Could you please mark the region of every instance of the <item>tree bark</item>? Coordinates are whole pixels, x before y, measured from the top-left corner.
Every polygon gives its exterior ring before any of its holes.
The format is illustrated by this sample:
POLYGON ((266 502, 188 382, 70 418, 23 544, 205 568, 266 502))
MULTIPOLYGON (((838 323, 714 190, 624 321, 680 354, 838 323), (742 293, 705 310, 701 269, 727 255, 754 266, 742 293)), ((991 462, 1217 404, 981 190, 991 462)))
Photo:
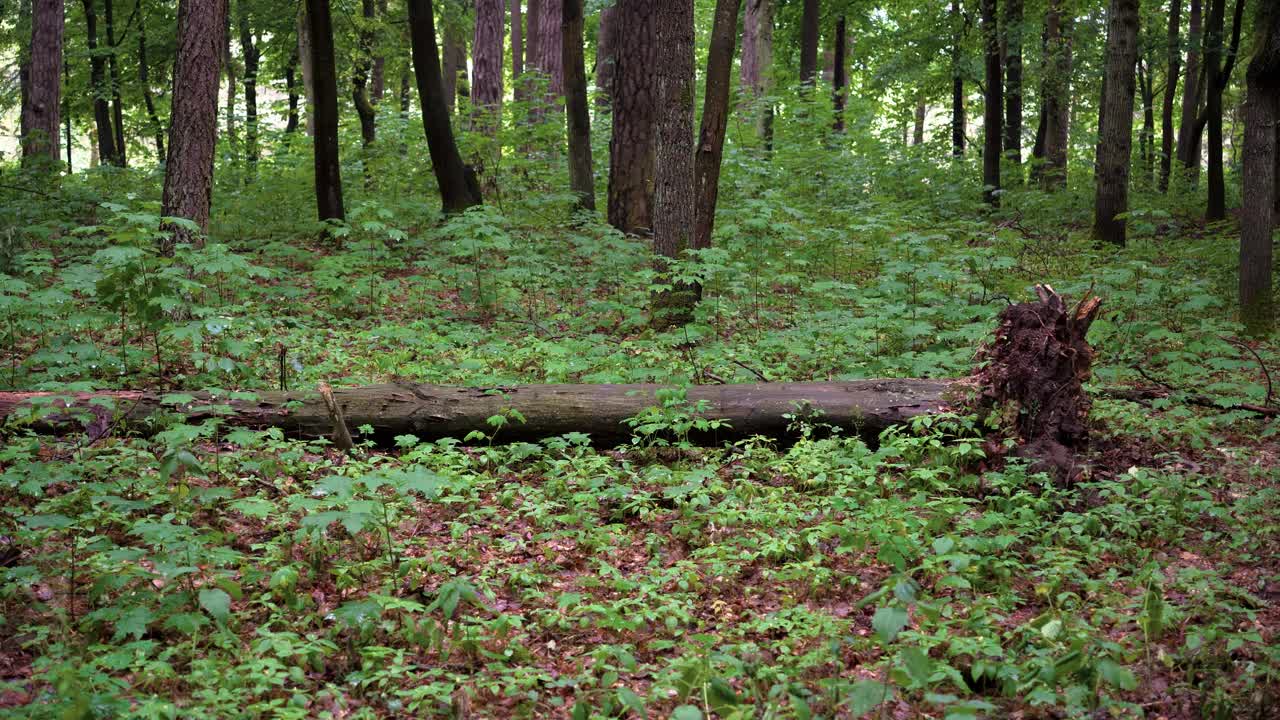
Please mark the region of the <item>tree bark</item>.
POLYGON ((250 178, 255 173, 259 155, 259 125, 257 101, 257 84, 261 51, 256 42, 246 3, 242 0, 238 5, 239 13, 238 23, 239 31, 239 38, 244 65, 245 123, 245 154, 250 178))
POLYGON ((537 53, 534 64, 539 73, 545 76, 548 84, 546 102, 548 106, 553 105, 558 97, 564 94, 565 71, 563 59, 562 36, 563 0, 541 0, 541 10, 536 31, 538 36, 537 53))
POLYGON ((718 199, 719 182, 728 117, 731 76, 736 41, 737 19, 741 5, 741 0, 717 0, 708 56, 702 116, 695 158, 696 217, 692 245, 693 250, 710 248, 718 199))
POLYGON ((655 160, 655 117, 658 105, 655 73, 658 62, 656 35, 656 12, 650 0, 619 0, 616 9, 617 40, 615 60, 613 125, 610 146, 610 166, 608 186, 608 222, 624 234, 646 235, 652 231, 655 160))
POLYGON ((104 0, 104 26, 107 45, 110 51, 107 61, 108 69, 108 78, 111 92, 112 118, 113 129, 115 134, 114 142, 119 166, 123 167, 127 165, 127 153, 123 123, 123 110, 121 92, 121 83, 117 59, 117 46, 114 29, 113 0, 104 0))
MULTIPOLYGON (((172 109, 169 136, 168 158, 165 167, 162 208, 164 215, 186 218, 196 224, 202 233, 208 228, 217 132, 217 99, 221 55, 224 43, 226 0, 179 0, 177 23, 177 47, 173 75, 172 109)), ((175 244, 183 242, 201 243, 202 235, 173 225, 161 240, 161 251, 171 256, 175 244)))
POLYGON ((847 39, 846 20, 845 15, 840 15, 836 22, 832 66, 833 101, 834 111, 833 130, 838 133, 844 132, 845 126, 844 120, 845 98, 846 87, 848 83, 846 60, 846 43, 847 39))
POLYGON ((369 87, 369 94, 372 103, 377 104, 383 99, 385 92, 385 56, 382 39, 377 31, 377 26, 388 13, 388 0, 376 0, 376 11, 374 19, 374 30, 372 39, 373 49, 371 76, 369 87))
POLYGON ((240 156, 240 149, 238 131, 236 122, 237 72, 236 64, 231 50, 232 28, 230 13, 231 9, 230 4, 231 0, 227 0, 228 4, 228 13, 224 20, 224 39, 222 67, 226 77, 225 116, 226 132, 232 163, 238 164, 240 156))
POLYGON ((481 202, 478 184, 463 163, 453 136, 440 67, 433 10, 431 0, 407 0, 413 64, 416 77, 425 133, 445 213, 457 213, 481 202))
POLYGON ((1203 43, 1202 30, 1202 0, 1191 0, 1190 5, 1185 79, 1181 104, 1181 115, 1177 146, 1177 157, 1185 169, 1199 168, 1199 140, 1198 133, 1195 129, 1201 100, 1203 78, 1200 63, 1200 51, 1203 43))
POLYGON ((1276 204, 1280 199, 1280 189, 1277 185, 1277 169, 1280 165, 1280 149, 1277 144, 1280 134, 1280 8, 1273 4, 1263 8, 1258 17, 1260 44, 1246 71, 1247 92, 1243 162, 1243 192, 1239 268, 1239 291, 1242 319, 1249 334, 1260 336, 1270 333, 1274 320, 1272 283, 1273 235, 1277 222, 1276 204))
POLYGON ((997 0, 982 0, 981 19, 985 50, 984 97, 984 135, 983 168, 984 201, 997 208, 1000 204, 999 191, 1001 187, 1000 177, 1003 131, 1003 94, 998 23, 997 0))
MULTIPOLYGON (((694 137, 694 33, 693 0, 657 0, 657 40, 664 53, 663 61, 658 64, 657 83, 658 115, 656 127, 657 161, 654 200, 654 237, 655 267, 661 276, 667 276, 671 260, 679 259, 691 245, 691 232, 696 220, 694 137)), ((653 300, 653 325, 660 328, 682 325, 691 320, 696 297, 695 289, 668 276, 671 289, 656 294, 653 300)))
POLYGON ((1174 147, 1174 101, 1180 72, 1181 52, 1179 47, 1180 35, 1181 0, 1170 0, 1170 7, 1167 37, 1167 61, 1166 82, 1162 100, 1161 148, 1158 190, 1163 193, 1167 191, 1171 172, 1174 147))
MULTIPOLYGON (((527 0, 525 19, 526 32, 524 37, 525 42, 523 70, 525 74, 534 73, 538 68, 538 60, 540 56, 540 49, 541 35, 538 29, 541 23, 542 7, 543 0, 527 0)), ((527 101, 532 97, 532 78, 526 78, 526 83, 517 84, 517 98, 527 101)))
POLYGON ((86 43, 90 56, 90 85, 93 98, 93 105, 95 124, 97 131, 97 147, 100 163, 121 166, 121 160, 117 153, 115 132, 113 127, 108 99, 111 91, 106 86, 106 63, 102 55, 97 52, 98 48, 97 19, 95 0, 82 0, 87 28, 86 43))
POLYGON ((965 106, 964 81, 962 66, 962 43, 968 23, 963 17, 960 0, 952 0, 950 17, 953 29, 951 53, 952 91, 952 115, 951 128, 953 157, 962 157, 965 149, 967 126, 965 106))
POLYGON ((1014 172, 1014 183, 1021 183, 1023 114, 1023 93, 1022 89, 1023 77, 1022 59, 1023 47, 1022 35, 1023 15, 1023 0, 1006 0, 1004 8, 1005 71, 1005 120, 1003 149, 1006 158, 1014 172))
POLYGON ((800 80, 803 85, 814 85, 817 71, 817 58, 820 28, 820 0, 803 0, 801 23, 800 69, 800 80))
POLYGON ((446 7, 453 6, 456 12, 443 23, 443 39, 442 76, 447 106, 451 113, 455 110, 457 98, 469 98, 470 92, 467 76, 467 65, 466 36, 459 17, 463 10, 452 0, 446 0, 446 7))
POLYGON ((1137 81, 1142 101, 1143 123, 1139 134, 1141 175, 1140 182, 1147 183, 1153 178, 1155 167, 1154 158, 1155 152, 1154 143, 1155 137, 1154 114, 1154 92, 1151 63, 1145 58, 1140 58, 1137 65, 1137 81))
POLYGON ((1096 156, 1097 184, 1095 198, 1094 232, 1098 239, 1123 246, 1126 240, 1126 225, 1124 219, 1116 217, 1127 212, 1129 173, 1132 144, 1132 129, 1139 16, 1139 0, 1110 0, 1104 82, 1104 96, 1099 119, 1100 135, 1096 156))
POLYGON ((297 20, 298 53, 300 60, 304 91, 304 95, 306 99, 306 134, 313 137, 315 133, 315 75, 313 63, 312 42, 309 20, 305 2, 299 4, 299 12, 297 20))
POLYGON ((1070 35, 1070 20, 1062 15, 1062 0, 1050 0, 1046 16, 1045 36, 1047 64, 1044 98, 1045 129, 1044 140, 1044 166, 1041 176, 1041 185, 1047 192, 1066 187, 1069 143, 1069 128, 1071 93, 1070 78, 1072 70, 1072 41, 1070 35))
MULTIPOLYGON (((361 0, 362 22, 357 33, 357 55, 352 76, 352 100, 361 126, 362 146, 367 157, 369 150, 376 141, 376 110, 369 94, 369 80, 373 67, 374 24, 377 18, 375 0, 361 0)), ((365 173, 366 183, 372 183, 372 175, 366 161, 365 173)))
POLYGON ((601 9, 597 35, 596 54, 596 62, 594 71, 596 91, 596 107, 598 112, 609 112, 612 106, 612 96, 614 80, 616 35, 616 6, 611 6, 601 9))
POLYGON ((913 130, 912 145, 918 146, 924 143, 924 133, 927 110, 926 104, 923 98, 919 98, 916 104, 914 116, 914 125, 913 130))
POLYGON ((144 101, 156 148, 156 159, 158 165, 163 165, 165 161, 164 127, 158 115, 155 102, 154 93, 149 81, 148 48, 146 40, 145 23, 145 13, 139 19, 138 69, 139 83, 142 89, 144 101))
POLYGON ((576 198, 576 207, 581 210, 595 210, 594 178, 590 131, 590 115, 588 102, 583 41, 583 0, 562 0, 562 36, 559 43, 563 53, 562 63, 567 115, 568 157, 570 187, 576 198))
POLYGON ((60 75, 63 65, 64 4, 61 0, 33 0, 31 8, 31 43, 24 71, 25 89, 21 110, 22 166, 55 174, 59 164, 60 113, 62 100, 60 75))
POLYGON ((513 87, 513 97, 518 102, 523 101, 526 97, 524 85, 521 81, 521 77, 524 73, 524 39, 522 9, 522 0, 510 0, 511 44, 511 51, 513 87))
POLYGON ((329 0, 306 0, 310 34, 315 90, 314 178, 318 217, 321 221, 345 219, 342 188, 338 137, 339 123, 336 64, 329 0))
POLYGON ((1247 0, 1236 0, 1233 18, 1232 35, 1229 49, 1223 47, 1223 32, 1225 0, 1210 0, 1210 12, 1205 55, 1206 75, 1206 110, 1208 129, 1208 194, 1206 218, 1209 222, 1226 219, 1222 129, 1223 111, 1222 102, 1238 53, 1244 7, 1247 0), (1222 56, 1225 51, 1225 63, 1222 56))
POLYGON ((298 58, 296 44, 293 54, 286 66, 285 71, 287 102, 287 113, 285 133, 290 134, 295 133, 299 125, 299 96, 297 88, 297 78, 298 58))
POLYGON ((773 15, 773 0, 744 0, 747 4, 743 26, 743 45, 741 67, 742 84, 760 106, 756 116, 756 134, 763 141, 766 151, 772 150, 773 118, 773 103, 763 99, 769 95, 772 85, 773 15))
MULTIPOLYGON (((494 431, 487 419, 517 409, 525 422, 507 424, 495 435, 498 442, 531 441, 576 432, 589 434, 595 442, 625 442, 634 432, 625 421, 662 402, 658 397, 661 385, 536 385, 507 387, 495 394, 490 389, 409 384, 337 388, 331 392, 349 427, 372 426, 374 440, 390 446, 397 436, 412 434, 425 441, 494 431)), ((727 421, 725 426, 694 441, 717 442, 760 435, 789 439, 797 414, 872 440, 889 427, 905 424, 922 415, 945 411, 956 388, 951 380, 907 379, 853 381, 833 383, 774 383, 696 386, 687 389, 686 399, 689 404, 706 404, 699 416, 727 421)), ((132 391, 67 394, 0 392, 0 418, 19 420, 54 397, 66 398, 77 411, 50 415, 33 424, 41 432, 76 432, 83 428, 83 415, 91 416, 90 431, 103 432, 114 423, 121 430, 148 432, 150 417, 177 410, 191 423, 218 416, 231 426, 258 428, 276 427, 297 438, 327 438, 334 430, 329 411, 318 392, 259 392, 254 400, 228 400, 194 392, 195 401, 178 407, 163 404, 163 394, 132 391), (206 408, 212 404, 231 407, 231 415, 218 415, 206 408), (114 402, 115 413, 102 406, 114 402)))

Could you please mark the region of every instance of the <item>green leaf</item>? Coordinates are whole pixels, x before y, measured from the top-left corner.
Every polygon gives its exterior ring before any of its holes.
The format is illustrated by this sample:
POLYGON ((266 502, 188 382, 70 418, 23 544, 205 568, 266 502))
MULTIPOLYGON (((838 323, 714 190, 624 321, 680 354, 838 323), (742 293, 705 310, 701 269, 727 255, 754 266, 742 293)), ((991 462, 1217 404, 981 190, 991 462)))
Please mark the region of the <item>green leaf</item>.
POLYGON ((886 645, 893 642, 901 631, 908 624, 909 616, 906 610, 895 607, 882 607, 873 615, 872 626, 882 643, 886 645))
POLYGON ((220 623, 225 623, 230 616, 231 598, 226 591, 216 588, 201 590, 198 597, 199 605, 220 623))
POLYGON ((701 710, 695 706, 691 705, 682 705, 675 708, 670 716, 672 720, 702 720, 703 716, 701 710))
POLYGON ((617 689, 617 695, 621 704, 629 710, 643 718, 647 717, 644 700, 633 691, 625 687, 617 689))
POLYGON ((1137 685, 1136 678, 1132 672, 1109 659, 1103 659, 1098 664, 1097 669, 1100 677, 1108 684, 1126 691, 1135 689, 1137 685))
POLYGON ((856 718, 861 717, 872 711, 884 701, 893 697, 892 690, 886 685, 876 680, 861 680, 854 684, 846 700, 849 706, 851 716, 856 718))
POLYGON ((145 633, 149 624, 156 617, 148 607, 136 606, 121 614, 115 624, 115 633, 112 641, 118 641, 126 636, 132 635, 135 640, 141 639, 145 633))
POLYGON ((927 685, 933 670, 933 662, 922 649, 915 647, 910 647, 903 650, 900 657, 911 679, 918 685, 927 685))

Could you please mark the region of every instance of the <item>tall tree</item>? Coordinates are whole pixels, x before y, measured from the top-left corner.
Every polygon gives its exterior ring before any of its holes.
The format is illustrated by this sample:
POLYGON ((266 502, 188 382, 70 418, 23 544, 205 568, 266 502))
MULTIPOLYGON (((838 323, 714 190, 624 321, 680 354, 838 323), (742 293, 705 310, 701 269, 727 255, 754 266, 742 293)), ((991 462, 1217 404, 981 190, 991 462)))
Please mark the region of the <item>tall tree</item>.
POLYGON ((467 77, 467 62, 466 37, 463 25, 463 9, 459 0, 446 0, 445 7, 453 10, 443 23, 443 38, 442 75, 448 108, 452 112, 456 104, 456 99, 469 97, 469 85, 467 77))
POLYGON ((961 157, 964 153, 966 138, 966 119, 963 65, 963 41, 969 21, 964 15, 960 0, 952 0, 950 16, 952 28, 951 64, 952 82, 952 118, 951 123, 952 145, 952 153, 954 157, 961 157))
POLYGON ((1044 167, 1041 174, 1041 186, 1048 191, 1066 186, 1067 172, 1071 91, 1070 78, 1072 70, 1072 59, 1071 22, 1062 12, 1063 0, 1049 0, 1045 23, 1045 41, 1046 71, 1044 75, 1044 167))
POLYGON ((597 110, 607 112, 611 107, 615 60, 615 49, 617 32, 616 9, 613 5, 601 9, 597 33, 595 76, 597 110))
POLYGON ((108 52, 107 62, 109 83, 111 92, 112 124, 115 135, 114 142, 119 166, 127 165, 127 148, 125 140, 123 117, 123 104, 121 92, 121 83, 117 55, 117 45, 114 28, 113 0, 104 0, 104 27, 108 52))
MULTIPOLYGON (((657 6, 657 40, 664 53, 663 62, 658 64, 657 83, 658 114, 657 125, 657 162, 654 201, 654 236, 655 268, 664 275, 669 269, 671 260, 678 259, 691 245, 691 229, 695 224, 694 111, 694 31, 693 0, 656 0, 653 4, 657 6)), ((691 319, 696 297, 694 287, 672 281, 672 288, 654 297, 652 323, 659 328, 683 324, 691 319)))
POLYGON ((576 204, 579 209, 595 210, 594 173, 591 148, 590 123, 583 43, 583 9, 582 0, 562 0, 562 36, 559 44, 563 55, 561 63, 563 70, 566 99, 568 139, 568 154, 570 186, 576 197, 576 204))
POLYGON ((496 133, 498 115, 500 111, 503 92, 503 59, 505 0, 476 0, 476 18, 473 42, 473 79, 471 87, 471 99, 474 111, 485 115, 479 126, 490 134, 496 133))
POLYGON ((1199 133, 1195 129, 1202 97, 1202 87, 1203 79, 1200 66, 1200 53, 1202 42, 1202 0, 1191 0, 1190 4, 1185 76, 1181 105, 1181 119, 1179 126, 1177 149, 1177 158, 1184 167, 1189 169, 1193 167, 1198 171, 1200 162, 1199 133))
POLYGON ((297 86, 298 50, 296 44, 293 49, 293 53, 285 67, 285 74, 287 101, 286 122, 285 133, 295 133, 299 124, 299 96, 297 86))
POLYGON ((1132 130, 1139 19, 1139 0, 1110 0, 1103 87, 1104 93, 1099 120, 1100 134, 1095 163, 1097 179, 1095 206, 1094 232, 1098 239, 1124 246, 1126 239, 1125 219, 1118 217, 1127 211, 1129 173, 1132 145, 1132 130))
MULTIPOLYGON (((759 103, 769 95, 772 86, 773 16, 773 0, 746 0, 743 27, 743 44, 741 66, 741 83, 759 103)), ((756 118, 756 135, 763 140, 766 150, 772 148, 773 118, 773 104, 764 100, 756 118)))
POLYGON ((1166 44, 1167 58, 1166 79, 1162 101, 1161 149, 1158 188, 1160 192, 1167 192, 1174 149, 1174 101, 1179 78, 1181 60, 1180 37, 1181 0, 1170 0, 1170 6, 1166 44))
POLYGON ((257 101, 257 90, 261 51, 252 24, 247 1, 241 0, 238 4, 238 20, 239 38, 244 67, 245 121, 245 157, 251 174, 255 171, 259 156, 259 123, 257 101))
MULTIPOLYGON (((226 0, 179 0, 177 23, 177 47, 173 73, 172 109, 169 133, 168 159, 165 166, 162 207, 164 216, 183 217, 193 222, 203 231, 207 230, 211 200, 215 148, 217 135, 217 109, 220 60, 224 44, 226 0)), ((172 226, 161 240, 161 252, 172 255, 175 244, 183 242, 200 242, 201 235, 179 226, 172 226)))
POLYGON ((298 50, 303 78, 304 95, 306 99, 306 134, 313 137, 315 130, 315 73, 313 63, 312 39, 306 3, 302 1, 299 5, 299 11, 297 17, 297 32, 298 50))
POLYGON ((369 91, 371 102, 377 105, 385 95, 385 66, 386 62, 384 44, 376 28, 381 19, 386 17, 388 9, 388 0, 376 0, 376 10, 373 24, 375 29, 373 35, 372 64, 369 91))
MULTIPOLYGON (((534 72, 538 69, 538 60, 540 53, 541 34, 538 32, 541 22, 543 0, 527 0, 525 19, 526 32, 524 37, 525 41, 525 48, 523 69, 526 74, 534 72)), ((529 100, 532 95, 530 82, 517 85, 517 99, 529 100)))
POLYGON ((613 99, 614 103, 608 188, 608 222, 622 232, 630 234, 649 234, 653 227, 653 207, 655 152, 654 126, 658 103, 655 73, 658 62, 658 46, 655 39, 657 14, 653 0, 619 0, 616 6, 617 34, 613 99))
POLYGON ((1006 0, 1004 7, 1004 29, 1002 36, 1004 40, 1005 74, 1005 120, 1003 149, 1006 157, 1014 172, 1014 182, 1021 182, 1021 156, 1023 113, 1023 99, 1022 84, 1023 80, 1022 51, 1023 0, 1006 0))
POLYGON ((524 42, 522 10, 522 0, 510 0, 511 45, 512 77, 514 85, 513 90, 514 98, 518 102, 524 99, 524 85, 519 81, 524 72, 524 42))
POLYGON ((315 185, 318 216, 320 220, 345 220, 338 139, 339 123, 336 63, 329 0, 306 0, 307 14, 309 25, 315 86, 315 133, 313 142, 315 185))
POLYGON ((228 0, 228 13, 225 19, 224 39, 222 68, 226 77, 225 114, 226 132, 228 143, 233 162, 238 163, 240 155, 239 137, 237 128, 236 97, 237 99, 238 73, 237 65, 231 48, 232 34, 231 13, 231 0, 228 0))
POLYGON ((21 110, 22 166, 52 172, 58 167, 61 99, 61 73, 63 62, 64 9, 62 0, 33 0, 31 7, 31 41, 25 69, 25 89, 21 110))
POLYGON ((1250 333, 1260 335, 1270 331, 1274 318, 1272 284, 1273 236, 1277 220, 1277 204, 1280 200, 1280 189, 1277 185, 1277 171, 1280 167, 1280 149, 1276 146, 1280 138, 1280 107, 1280 6, 1270 2, 1260 9, 1256 24, 1260 32, 1257 50, 1246 71, 1247 97, 1245 108, 1243 191, 1239 269, 1239 291, 1242 319, 1250 333))
MULTIPOLYGON (((369 92, 369 80, 373 69, 374 31, 377 14, 375 0, 361 0, 362 17, 357 32, 357 54, 352 76, 352 101, 361 125, 362 147, 367 151, 376 141, 376 111, 369 92)), ((370 181, 371 175, 366 163, 366 182, 370 181)))
MULTIPOLYGON (((548 85, 547 89, 549 102, 564 93, 564 75, 562 39, 563 0, 542 0, 540 14, 536 31, 538 37, 537 52, 533 65, 546 78, 548 85)), ((530 34, 536 32, 531 25, 530 34)))
POLYGON ((1205 65, 1206 114, 1208 130, 1208 195, 1206 219, 1210 221, 1222 220, 1226 218, 1222 131, 1223 109, 1222 100, 1237 58, 1245 0, 1236 0, 1234 13, 1230 48, 1224 48, 1224 24, 1225 0, 1210 0, 1208 24, 1204 59, 1205 65))
POLYGON ((146 34, 145 14, 140 14, 138 32, 138 80, 142 91, 149 124, 155 143, 157 164, 163 164, 165 160, 164 127, 158 115, 153 88, 151 87, 149 75, 148 48, 146 34))
POLYGON ((1002 79, 998 25, 997 0, 981 0, 981 20, 984 43, 985 72, 984 77, 984 135, 983 168, 984 200, 995 207, 1000 204, 999 191, 1001 186, 1000 173, 1003 135, 1002 131, 1003 119, 1002 79))
POLYGON ((90 85, 93 97, 94 116, 97 133, 97 149, 101 163, 122 166, 122 159, 118 153, 109 102, 110 90, 106 85, 106 63, 104 55, 98 51, 97 10, 94 0, 82 0, 86 24, 86 43, 90 56, 90 85))
POLYGON ((846 60, 846 43, 847 39, 846 20, 845 15, 840 15, 837 19, 835 26, 832 77, 834 114, 833 129, 837 132, 844 132, 844 125, 845 93, 848 82, 846 60))
POLYGON ((1148 58, 1142 56, 1145 52, 1145 48, 1140 54, 1137 66, 1137 87, 1142 103, 1143 124, 1139 134, 1139 156, 1141 173, 1139 178, 1143 183, 1150 182, 1154 172, 1154 140, 1155 136, 1154 121, 1154 79, 1152 75, 1152 66, 1148 58))
POLYGON ((811 85, 814 83, 817 70, 817 57, 820 29, 820 0, 803 0, 801 22, 800 71, 800 79, 802 83, 811 85))
POLYGON ((708 55, 702 117, 695 159, 696 220, 691 246, 695 249, 710 248, 718 198, 719 180, 728 116, 732 66, 736 41, 737 19, 741 4, 741 0, 717 0, 708 55))
POLYGON ((441 197, 443 210, 447 213, 457 213, 481 202, 478 184, 463 163, 453 135, 441 72, 433 9, 431 0, 407 0, 408 15, 414 73, 416 77, 426 139, 441 197))

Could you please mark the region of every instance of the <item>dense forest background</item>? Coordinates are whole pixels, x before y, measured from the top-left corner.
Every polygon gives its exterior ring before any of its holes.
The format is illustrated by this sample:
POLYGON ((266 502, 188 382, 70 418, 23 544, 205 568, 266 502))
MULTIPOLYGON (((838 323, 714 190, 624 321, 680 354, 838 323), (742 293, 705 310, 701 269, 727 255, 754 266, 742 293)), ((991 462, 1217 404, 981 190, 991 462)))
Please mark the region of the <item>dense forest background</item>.
POLYGON ((1280 4, 1273 0, 7 0, 0 4, 0 707, 3 715, 41 717, 1274 717, 1280 704, 1280 403, 1274 389, 1275 220, 1280 216, 1280 4), (973 386, 989 371, 1022 303, 1068 300, 1055 331, 1083 333, 1066 361, 1080 421, 1051 440, 1070 452, 1043 466, 1026 449, 1026 426, 1057 401, 941 404, 936 389, 973 386), (862 417, 809 412, 806 392, 932 393, 930 411, 862 417), (391 425, 387 407, 411 397, 442 404, 391 425))

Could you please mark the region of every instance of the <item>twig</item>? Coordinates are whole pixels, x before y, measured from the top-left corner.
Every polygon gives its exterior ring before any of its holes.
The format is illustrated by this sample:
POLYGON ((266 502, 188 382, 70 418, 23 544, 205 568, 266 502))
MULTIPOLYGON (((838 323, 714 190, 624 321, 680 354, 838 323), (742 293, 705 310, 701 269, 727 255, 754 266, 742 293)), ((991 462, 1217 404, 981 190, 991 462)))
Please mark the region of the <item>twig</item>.
POLYGON ((329 385, 325 382, 319 382, 318 390, 327 408, 333 427, 333 441, 336 446, 345 452, 349 452, 355 447, 348 429, 341 409, 337 402, 329 385))
POLYGON ((752 373, 762 382, 768 382, 768 378, 763 374, 757 370, 747 365, 736 359, 731 359, 732 363, 752 373))
POLYGON ((1273 387, 1271 375, 1266 364, 1258 353, 1250 346, 1244 342, 1225 337, 1221 337, 1224 341, 1237 346, 1246 350, 1252 355, 1258 363, 1263 373, 1266 383, 1267 392, 1263 405, 1268 406, 1272 405, 1273 391, 1273 387))

